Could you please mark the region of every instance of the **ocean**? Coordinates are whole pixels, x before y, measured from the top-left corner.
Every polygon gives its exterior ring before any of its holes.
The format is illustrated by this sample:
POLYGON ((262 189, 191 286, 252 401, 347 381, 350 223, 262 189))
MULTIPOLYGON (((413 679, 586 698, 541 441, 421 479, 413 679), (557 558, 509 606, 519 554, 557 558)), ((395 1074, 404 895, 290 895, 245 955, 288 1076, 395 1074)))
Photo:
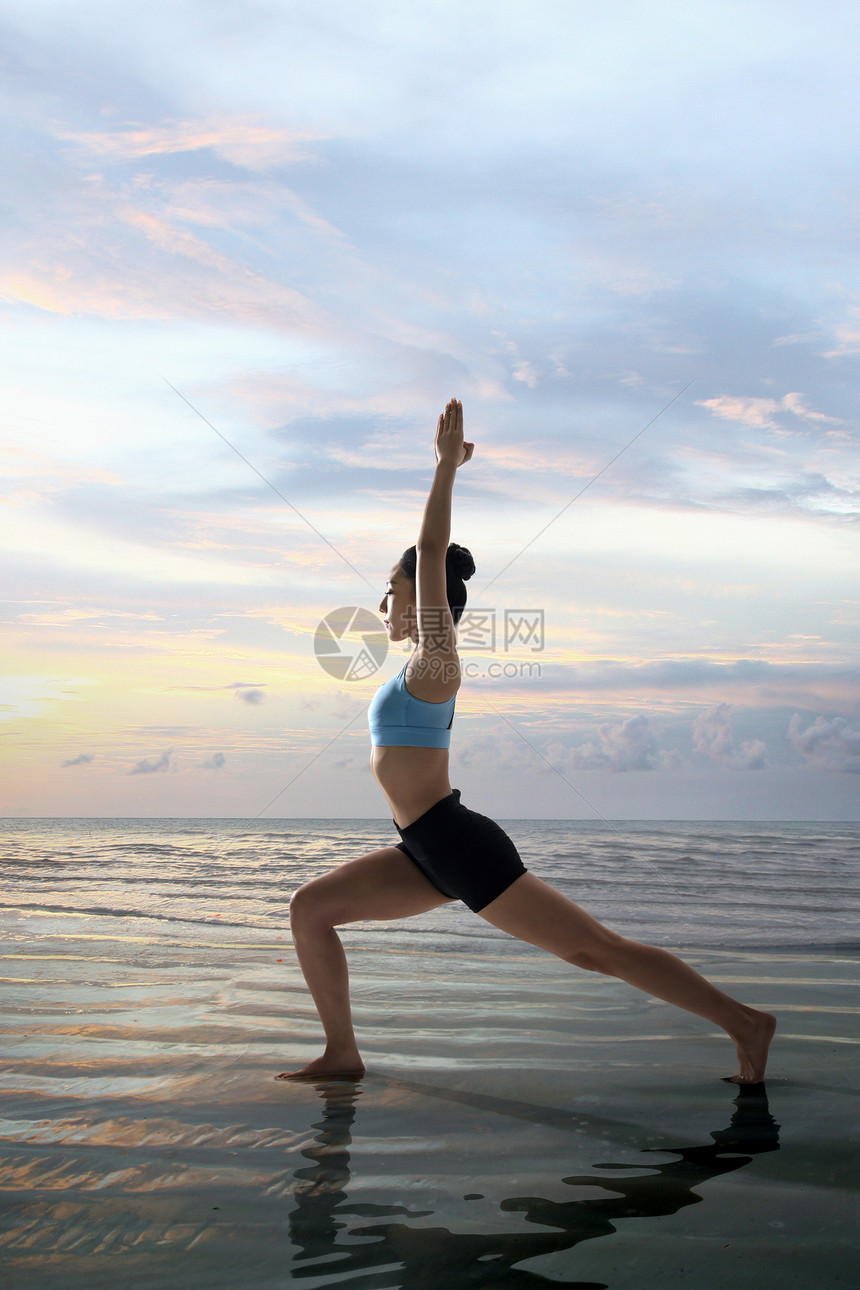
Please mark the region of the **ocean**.
POLYGON ((5 820, 1 826, 0 1280, 11 1288, 306 1287, 608 1287, 843 1286, 851 1283, 857 1256, 856 1222, 857 984, 860 977, 860 825, 827 823, 502 821, 529 867, 621 934, 670 948, 729 992, 779 1019, 766 1085, 743 1089, 718 1081, 737 1067, 731 1042, 710 1024, 609 978, 576 970, 501 933, 458 904, 410 920, 352 925, 341 932, 349 959, 356 1029, 369 1071, 363 1080, 286 1084, 272 1078, 320 1053, 320 1027, 291 950, 288 916, 289 893, 310 877, 398 838, 389 820, 93 820, 5 820))
MULTIPOLYGON (((827 823, 619 822, 610 825, 578 821, 502 820, 528 867, 624 936, 678 946, 860 946, 860 825, 827 823)), ((288 931, 288 896, 302 883, 347 860, 400 840, 388 820, 52 819, 3 821, 3 892, 0 909, 48 911, 93 920, 117 920, 140 935, 158 935, 158 924, 215 928, 227 937, 288 931)), ((462 947, 463 939, 502 943, 508 939, 458 903, 402 923, 355 925, 365 932, 408 945, 412 937, 431 938, 441 952, 462 947)))

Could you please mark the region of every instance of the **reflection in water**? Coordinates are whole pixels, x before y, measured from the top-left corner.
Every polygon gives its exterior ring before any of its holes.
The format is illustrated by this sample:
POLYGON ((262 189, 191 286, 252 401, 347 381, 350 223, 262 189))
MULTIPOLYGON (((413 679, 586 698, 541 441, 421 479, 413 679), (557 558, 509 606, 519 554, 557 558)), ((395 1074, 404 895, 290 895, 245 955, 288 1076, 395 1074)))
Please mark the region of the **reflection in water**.
MULTIPOLYGON (((554 1202, 538 1197, 512 1197, 501 1202, 500 1210, 522 1214, 527 1221, 552 1231, 475 1234, 453 1233, 442 1227, 411 1226, 401 1220, 352 1227, 347 1216, 383 1219, 425 1219, 433 1212, 397 1205, 349 1204, 347 1193, 351 1134, 361 1083, 331 1081, 315 1085, 325 1104, 314 1145, 301 1153, 314 1164, 296 1172, 295 1209, 288 1220, 294 1246, 301 1249, 291 1270, 292 1279, 314 1278, 318 1286, 329 1273, 332 1286, 390 1290, 460 1290, 465 1287, 530 1287, 565 1286, 581 1290, 606 1290, 605 1283, 549 1280, 540 1274, 513 1266, 522 1261, 572 1248, 582 1241, 613 1234, 617 1220, 668 1215, 703 1199, 693 1188, 749 1164, 754 1155, 778 1150, 778 1126, 770 1114, 764 1085, 739 1086, 729 1127, 711 1133, 712 1142, 704 1145, 641 1149, 680 1157, 670 1162, 644 1161, 632 1177, 630 1163, 600 1163, 593 1168, 611 1172, 567 1176, 561 1180, 568 1186, 607 1190, 608 1197, 554 1202), (347 1229, 350 1243, 338 1243, 338 1232, 347 1229), (641 1177, 642 1166, 654 1171, 641 1177)), ((396 1084, 421 1092, 559 1128, 578 1128, 595 1120, 523 1102, 452 1092, 400 1080, 396 1084)))
POLYGON ((355 1115, 355 1105, 360 1094, 360 1087, 350 1081, 342 1084, 330 1083, 317 1085, 325 1104, 323 1120, 311 1126, 319 1131, 312 1147, 301 1152, 303 1156, 316 1162, 313 1167, 297 1170, 295 1176, 298 1181, 294 1193, 296 1208, 290 1217, 290 1230, 294 1245, 304 1252, 296 1258, 318 1258, 334 1249, 337 1231, 345 1225, 334 1221, 334 1210, 347 1199, 346 1186, 350 1177, 348 1148, 351 1143, 351 1130, 355 1115))

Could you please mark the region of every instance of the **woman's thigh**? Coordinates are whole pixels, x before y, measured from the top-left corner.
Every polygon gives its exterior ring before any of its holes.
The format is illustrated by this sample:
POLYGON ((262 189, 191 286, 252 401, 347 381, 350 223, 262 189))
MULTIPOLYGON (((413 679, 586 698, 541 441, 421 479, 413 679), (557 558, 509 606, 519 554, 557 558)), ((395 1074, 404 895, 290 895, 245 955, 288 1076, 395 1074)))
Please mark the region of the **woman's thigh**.
POLYGON ((535 945, 566 960, 591 965, 600 959, 601 951, 622 938, 601 924, 583 909, 531 872, 527 872, 516 880, 496 899, 479 911, 479 915, 498 928, 522 940, 535 945))
POLYGON ((379 849, 342 865, 306 883, 295 892, 291 901, 291 919, 304 916, 335 926, 355 921, 396 919, 413 916, 451 902, 450 898, 438 890, 403 852, 392 846, 379 849))

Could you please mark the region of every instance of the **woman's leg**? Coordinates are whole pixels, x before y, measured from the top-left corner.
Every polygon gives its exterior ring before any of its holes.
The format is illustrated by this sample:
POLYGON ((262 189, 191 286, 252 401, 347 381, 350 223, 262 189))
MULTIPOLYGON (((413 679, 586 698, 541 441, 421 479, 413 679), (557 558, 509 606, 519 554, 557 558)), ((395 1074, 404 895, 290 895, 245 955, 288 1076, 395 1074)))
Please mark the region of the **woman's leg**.
POLYGON ((363 1074, 364 1068, 356 1043, 351 1017, 347 961, 335 927, 355 921, 397 919, 413 916, 450 902, 420 871, 405 854, 392 845, 346 863, 298 888, 289 902, 292 937, 299 963, 318 1011, 327 1038, 324 1055, 299 1070, 275 1076, 282 1079, 339 1074, 363 1074))
POLYGON ((754 1010, 723 993, 683 961, 663 949, 628 940, 606 928, 584 910, 533 874, 527 872, 480 912, 480 916, 511 935, 545 949, 572 964, 617 977, 653 995, 703 1017, 722 1027, 735 1041, 739 1059, 739 1074, 724 1079, 738 1083, 751 1083, 763 1080, 769 1047, 777 1022, 771 1014, 754 1010))

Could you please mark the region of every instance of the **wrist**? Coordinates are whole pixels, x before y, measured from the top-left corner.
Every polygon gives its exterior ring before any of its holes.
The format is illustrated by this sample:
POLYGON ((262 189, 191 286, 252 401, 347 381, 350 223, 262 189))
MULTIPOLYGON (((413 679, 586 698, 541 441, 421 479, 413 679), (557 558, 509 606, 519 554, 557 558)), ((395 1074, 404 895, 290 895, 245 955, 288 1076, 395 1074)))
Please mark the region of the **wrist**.
POLYGON ((456 474, 457 464, 452 458, 442 458, 437 461, 436 468, 436 475, 440 474, 447 477, 452 477, 456 474))

